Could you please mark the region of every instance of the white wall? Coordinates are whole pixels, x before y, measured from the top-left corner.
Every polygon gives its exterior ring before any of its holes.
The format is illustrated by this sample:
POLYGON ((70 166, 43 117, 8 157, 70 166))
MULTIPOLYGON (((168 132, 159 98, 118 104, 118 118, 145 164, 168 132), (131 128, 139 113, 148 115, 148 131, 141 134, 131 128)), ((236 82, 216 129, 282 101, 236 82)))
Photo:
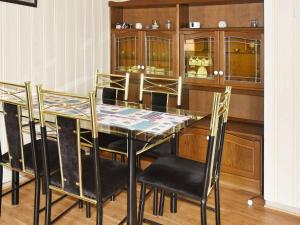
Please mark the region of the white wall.
MULTIPOLYGON (((109 47, 103 48, 104 44, 107 40, 107 36, 102 35, 102 29, 109 29, 102 26, 107 23, 108 13, 106 0, 38 0, 38 7, 34 8, 8 3, 0 2, 0 81, 23 83, 22 82, 29 80, 36 84, 42 84, 48 88, 65 91, 73 91, 78 93, 87 94, 92 87, 94 79, 94 73, 97 68, 101 70, 108 70, 108 66, 109 58, 106 53, 109 47)), ((6 150, 2 117, 0 119, 0 136, 2 144, 4 143, 4 151, 6 150)))
POLYGON ((296 8, 300 9, 300 0, 265 0, 265 60, 266 64, 265 71, 265 197, 267 206, 298 213, 300 213, 300 110, 300 17, 296 17, 296 8))

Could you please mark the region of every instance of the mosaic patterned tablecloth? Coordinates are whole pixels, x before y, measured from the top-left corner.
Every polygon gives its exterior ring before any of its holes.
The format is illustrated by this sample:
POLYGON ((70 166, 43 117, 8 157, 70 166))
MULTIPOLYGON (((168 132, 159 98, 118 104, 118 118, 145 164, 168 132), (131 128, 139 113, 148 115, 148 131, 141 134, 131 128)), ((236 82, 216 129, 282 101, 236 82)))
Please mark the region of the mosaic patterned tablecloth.
MULTIPOLYGON (((188 116, 184 116, 154 111, 143 109, 113 105, 102 104, 98 103, 96 108, 97 112, 97 119, 99 124, 121 128, 134 131, 143 132, 154 134, 162 134, 172 128, 188 120, 189 118, 188 116)), ((75 98, 51 96, 52 97, 45 100, 45 109, 57 112, 62 112, 65 114, 76 115, 80 115, 90 116, 90 111, 89 102, 86 100, 80 100, 75 98), (65 105, 65 107, 61 106, 65 105)), ((37 99, 38 98, 34 97, 33 102, 34 102, 33 107, 34 105, 35 116, 38 116, 38 108, 37 99)), ((22 99, 26 98, 23 93, 16 99, 22 99)))
POLYGON ((149 110, 142 109, 121 107, 119 106, 100 104, 102 105, 97 105, 98 121, 100 124, 113 126, 123 128, 130 130, 139 131, 155 134, 162 134, 168 130, 188 120, 189 118, 188 116, 184 116, 167 113, 158 112, 149 110))

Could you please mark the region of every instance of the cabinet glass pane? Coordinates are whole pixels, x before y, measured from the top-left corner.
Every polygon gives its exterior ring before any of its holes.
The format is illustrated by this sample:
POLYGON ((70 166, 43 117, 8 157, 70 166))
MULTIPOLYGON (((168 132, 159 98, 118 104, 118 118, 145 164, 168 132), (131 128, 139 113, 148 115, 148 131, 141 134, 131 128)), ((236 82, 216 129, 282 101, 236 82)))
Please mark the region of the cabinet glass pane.
POLYGON ((138 72, 137 63, 137 39, 136 35, 131 37, 117 37, 116 40, 116 66, 115 71, 124 72, 138 72))
POLYGON ((260 66, 261 62, 260 63, 261 57, 260 53, 261 51, 261 41, 254 39, 249 39, 237 37, 225 37, 225 81, 235 81, 246 82, 261 83, 261 70, 260 66))
POLYGON ((173 70, 172 65, 173 61, 172 56, 173 52, 172 45, 172 39, 165 38, 154 36, 146 36, 145 39, 145 47, 146 69, 146 73, 149 74, 159 75, 172 76, 173 74, 173 70))
POLYGON ((213 37, 202 37, 204 38, 190 39, 186 40, 184 45, 185 59, 185 76, 187 77, 207 79, 212 79, 214 76, 214 61, 215 51, 214 53, 215 45, 215 41, 213 37))

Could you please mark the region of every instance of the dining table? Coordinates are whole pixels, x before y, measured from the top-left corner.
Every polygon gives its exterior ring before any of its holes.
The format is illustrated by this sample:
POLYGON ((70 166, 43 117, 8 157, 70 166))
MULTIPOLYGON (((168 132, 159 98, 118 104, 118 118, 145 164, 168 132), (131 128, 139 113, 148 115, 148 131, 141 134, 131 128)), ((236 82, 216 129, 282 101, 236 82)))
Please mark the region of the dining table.
MULTIPOLYGON (((167 141, 171 141, 172 154, 178 154, 179 136, 180 132, 185 128, 193 126, 208 115, 207 113, 169 107, 154 106, 150 107, 146 105, 129 102, 119 101, 115 101, 114 104, 103 104, 103 100, 96 103, 97 119, 99 127, 99 131, 104 132, 108 132, 112 134, 116 134, 127 138, 127 152, 128 174, 127 201, 127 217, 121 222, 126 222, 130 225, 137 225, 137 170, 138 166, 137 161, 137 157, 145 152, 150 150, 157 146, 162 144, 167 141), (144 144, 142 148, 138 149, 136 143, 138 142, 143 142, 144 144)), ((174 205, 175 196, 171 196, 173 197, 172 201, 174 205)))
MULTIPOLYGON (((179 136, 180 132, 185 128, 193 126, 207 116, 208 113, 170 107, 162 107, 160 110, 160 106, 150 107, 144 104, 114 100, 104 99, 98 99, 96 104, 97 122, 99 132, 117 135, 127 139, 127 154, 128 174, 127 197, 127 215, 120 224, 127 222, 128 225, 137 225, 137 157, 143 153, 150 150, 159 145, 167 141, 171 141, 172 151, 173 154, 177 154, 178 150, 179 136), (137 141, 144 142, 143 148, 137 150, 136 145, 137 141)), ((67 107, 63 109, 56 108, 59 110, 64 110, 64 114, 68 114, 73 115, 86 110, 86 114, 89 114, 88 102, 80 109, 78 100, 67 97, 62 97, 58 98, 54 97, 46 100, 45 105, 74 105, 74 107, 67 107)), ((38 119, 38 107, 37 98, 33 96, 33 105, 35 117, 38 119)), ((16 101, 25 101, 24 93, 21 92, 14 95, 16 101)), ((26 112, 23 114, 26 116, 26 112)))

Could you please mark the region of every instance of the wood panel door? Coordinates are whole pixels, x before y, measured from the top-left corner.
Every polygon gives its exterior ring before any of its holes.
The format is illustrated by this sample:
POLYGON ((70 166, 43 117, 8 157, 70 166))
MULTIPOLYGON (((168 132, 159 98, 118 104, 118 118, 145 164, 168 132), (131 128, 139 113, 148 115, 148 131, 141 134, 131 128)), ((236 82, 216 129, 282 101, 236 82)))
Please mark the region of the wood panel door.
POLYGON ((237 87, 259 88, 263 88, 264 76, 264 52, 263 29, 248 29, 250 30, 236 31, 220 31, 220 69, 219 73, 220 77, 220 83, 224 85, 231 85, 237 87))
POLYGON ((185 129, 184 129, 180 137, 179 148, 179 156, 193 160, 205 163, 206 162, 207 146, 208 145, 207 136, 209 135, 209 131, 205 129, 193 128, 187 128, 185 129))
POLYGON ((222 171, 228 173, 237 175, 257 180, 261 179, 261 152, 262 150, 261 146, 262 140, 258 140, 249 138, 245 138, 238 136, 230 134, 226 134, 224 144, 222 163, 222 171))
MULTIPOLYGON (((221 170, 226 173, 256 180, 261 180, 261 163, 262 139, 258 137, 254 138, 249 136, 240 135, 235 135, 226 133, 224 142, 224 146, 222 160, 221 170)), ((180 137, 179 152, 179 156, 193 160, 205 163, 206 159, 208 141, 207 140, 207 136, 209 135, 209 131, 206 129, 192 128, 188 128, 183 131, 180 137)))
POLYGON ((152 75, 165 76, 176 76, 178 71, 178 65, 177 61, 178 57, 177 50, 178 49, 177 44, 176 31, 145 31, 142 36, 143 40, 142 59, 146 74, 152 75))
POLYGON ((219 68, 219 31, 182 31, 180 37, 180 74, 184 75, 185 79, 185 83, 196 84, 219 84, 219 78, 218 74, 219 68))
POLYGON ((112 47, 111 54, 111 69, 112 73, 127 73, 125 72, 134 73, 140 73, 138 65, 141 65, 141 36, 140 32, 131 30, 130 31, 126 30, 121 30, 119 31, 112 31, 112 38, 111 43, 112 47))

